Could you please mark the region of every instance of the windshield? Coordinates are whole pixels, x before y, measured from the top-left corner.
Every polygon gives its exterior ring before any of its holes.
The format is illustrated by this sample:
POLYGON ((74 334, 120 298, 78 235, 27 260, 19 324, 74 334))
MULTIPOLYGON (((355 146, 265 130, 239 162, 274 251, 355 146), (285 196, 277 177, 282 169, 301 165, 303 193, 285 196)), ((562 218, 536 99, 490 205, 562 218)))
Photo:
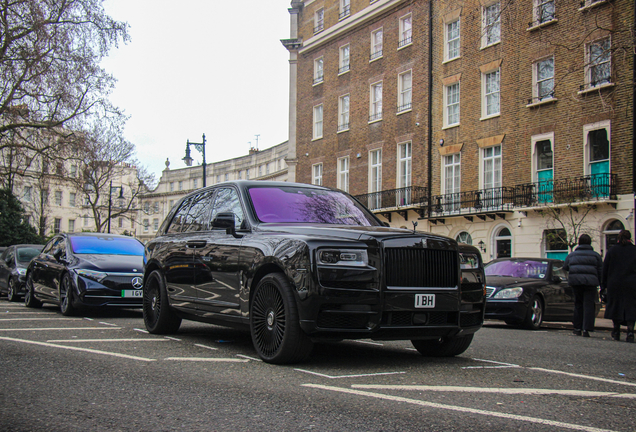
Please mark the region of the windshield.
POLYGON ((76 236, 70 238, 71 245, 72 249, 75 254, 93 254, 116 255, 124 255, 143 256, 144 250, 143 244, 134 238, 124 238, 103 236, 76 236))
POLYGON ((334 224, 364 226, 379 226, 377 219, 366 209, 346 194, 336 191, 288 186, 280 187, 253 187, 248 190, 258 218, 261 222, 284 223, 311 223, 334 224))
POLYGON ((38 256, 43 246, 38 247, 27 247, 17 248, 17 255, 16 260, 17 258, 18 263, 24 264, 28 264, 34 257, 38 256))
POLYGON ((485 274, 488 276, 502 276, 522 278, 532 278, 541 279, 545 278, 548 270, 548 262, 543 261, 523 260, 511 260, 509 261, 499 261, 487 264, 485 268, 485 274))

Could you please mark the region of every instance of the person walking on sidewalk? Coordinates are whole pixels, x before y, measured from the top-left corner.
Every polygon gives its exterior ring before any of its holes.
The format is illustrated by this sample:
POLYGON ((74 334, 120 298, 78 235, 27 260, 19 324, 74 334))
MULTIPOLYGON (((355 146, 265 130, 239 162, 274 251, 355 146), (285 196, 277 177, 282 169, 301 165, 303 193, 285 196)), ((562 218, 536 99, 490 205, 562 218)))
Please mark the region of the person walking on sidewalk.
POLYGON ((613 246, 606 254, 603 265, 603 276, 601 285, 605 292, 607 300, 604 317, 613 321, 612 339, 620 341, 620 328, 622 324, 626 324, 627 328, 626 342, 634 342, 634 327, 636 320, 636 246, 632 243, 630 230, 621 230, 618 236, 617 245, 613 246))
POLYGON ((589 332, 594 331, 595 319, 595 301, 602 278, 603 262, 601 257, 598 253, 594 251, 591 245, 591 237, 586 234, 582 234, 579 238, 578 243, 578 247, 566 257, 563 269, 568 271, 568 283, 573 289, 575 305, 573 320, 574 334, 589 337, 589 332))

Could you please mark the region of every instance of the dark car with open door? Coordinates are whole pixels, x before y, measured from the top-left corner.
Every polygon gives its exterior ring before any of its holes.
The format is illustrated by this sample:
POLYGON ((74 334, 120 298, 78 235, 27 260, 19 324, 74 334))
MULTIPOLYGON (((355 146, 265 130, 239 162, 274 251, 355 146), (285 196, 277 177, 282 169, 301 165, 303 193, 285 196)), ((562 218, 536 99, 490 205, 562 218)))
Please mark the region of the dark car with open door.
POLYGON ((121 235, 98 233, 62 233, 54 236, 44 247, 39 255, 33 259, 27 269, 25 303, 26 307, 41 307, 43 302, 58 305, 63 315, 73 315, 77 308, 114 306, 125 307, 140 307, 142 303, 143 269, 143 244, 135 238, 121 235))

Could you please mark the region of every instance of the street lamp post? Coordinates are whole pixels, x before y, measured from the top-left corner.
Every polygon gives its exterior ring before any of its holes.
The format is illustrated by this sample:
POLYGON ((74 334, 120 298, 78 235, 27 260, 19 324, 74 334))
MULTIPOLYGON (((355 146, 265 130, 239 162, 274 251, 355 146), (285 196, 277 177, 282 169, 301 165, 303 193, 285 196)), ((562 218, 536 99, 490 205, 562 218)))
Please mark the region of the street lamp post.
MULTIPOLYGON (((109 194, 108 211, 108 233, 111 233, 111 220, 112 198, 112 188, 113 190, 112 179, 110 182, 109 194)), ((121 203, 125 198, 123 194, 123 186, 117 186, 114 188, 118 188, 120 189, 120 193, 117 199, 121 203)))
POLYGON ((188 140, 187 141, 185 156, 183 159, 187 166, 192 166, 193 160, 190 154, 190 145, 193 145, 198 152, 202 153, 203 160, 202 158, 203 181, 202 184, 204 188, 206 185, 206 162, 205 149, 206 141, 205 134, 203 134, 201 143, 195 143, 188 140))

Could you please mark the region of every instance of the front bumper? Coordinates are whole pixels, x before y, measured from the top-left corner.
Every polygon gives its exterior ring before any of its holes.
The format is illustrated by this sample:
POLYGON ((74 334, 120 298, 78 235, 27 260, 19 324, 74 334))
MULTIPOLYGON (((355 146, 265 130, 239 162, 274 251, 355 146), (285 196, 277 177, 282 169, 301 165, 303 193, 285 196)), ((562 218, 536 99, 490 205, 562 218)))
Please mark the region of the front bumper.
POLYGON ((98 307, 110 306, 125 307, 141 307, 143 299, 143 292, 142 288, 136 289, 129 283, 113 284, 113 287, 106 286, 98 282, 81 276, 77 276, 75 286, 77 290, 74 301, 75 306, 98 307))
POLYGON ((525 319, 527 315, 528 303, 517 299, 513 300, 498 300, 488 299, 486 303, 485 319, 493 319, 511 321, 521 321, 525 319))

